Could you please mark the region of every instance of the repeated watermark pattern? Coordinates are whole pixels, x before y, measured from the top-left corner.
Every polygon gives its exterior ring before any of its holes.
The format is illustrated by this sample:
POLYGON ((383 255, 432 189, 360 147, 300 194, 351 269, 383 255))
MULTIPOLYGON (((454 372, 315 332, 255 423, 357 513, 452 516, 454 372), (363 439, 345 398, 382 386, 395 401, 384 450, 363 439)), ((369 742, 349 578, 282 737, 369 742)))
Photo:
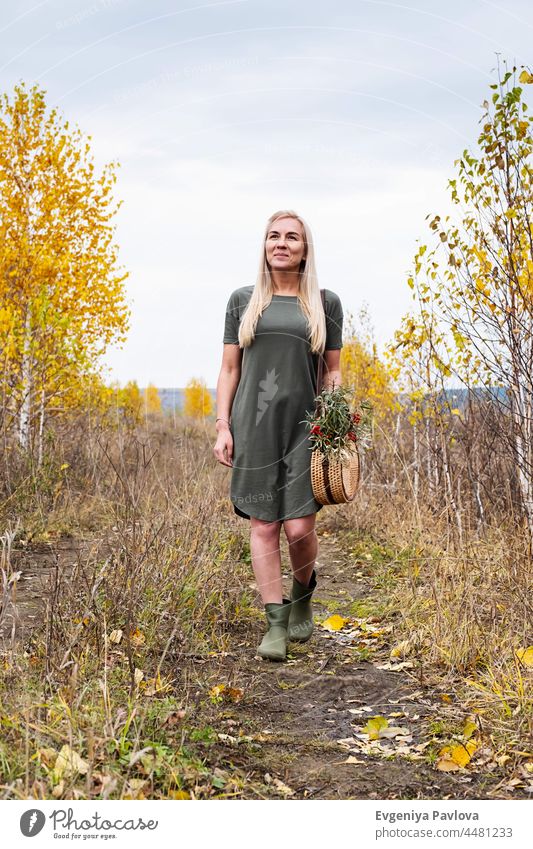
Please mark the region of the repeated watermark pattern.
POLYGON ((270 491, 251 492, 244 496, 236 496, 232 495, 230 496, 232 501, 236 506, 241 507, 254 503, 273 503, 274 499, 274 494, 270 491))
MULTIPOLYGON (((229 69, 240 69, 254 65, 258 65, 260 61, 258 55, 248 57, 232 57, 214 62, 207 62, 185 65, 176 69, 168 70, 140 83, 129 86, 114 93, 112 98, 115 103, 126 103, 138 100, 142 95, 160 91, 164 86, 187 79, 187 80, 204 75, 218 75, 223 71, 229 69)), ((165 112, 169 111, 167 106, 165 112)))
POLYGON ((126 0, 96 0, 98 1, 68 17, 55 21, 55 29, 62 30, 81 23, 94 16, 111 8, 124 4, 126 0))
POLYGON ((257 408, 256 421, 256 426, 258 425, 269 406, 269 402, 272 401, 279 389, 277 381, 281 375, 274 369, 267 370, 265 378, 259 381, 259 387, 257 408))

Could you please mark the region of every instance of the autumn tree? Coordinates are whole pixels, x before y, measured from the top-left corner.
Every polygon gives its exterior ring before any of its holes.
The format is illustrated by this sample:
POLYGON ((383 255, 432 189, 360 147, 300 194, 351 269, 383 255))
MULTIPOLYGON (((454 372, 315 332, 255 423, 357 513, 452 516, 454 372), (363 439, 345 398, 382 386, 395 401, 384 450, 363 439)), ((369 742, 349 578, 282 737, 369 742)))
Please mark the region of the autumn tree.
POLYGON ((136 381, 128 381, 123 388, 118 390, 117 397, 118 406, 126 420, 132 424, 137 424, 142 421, 143 403, 143 397, 136 381))
MULTIPOLYGON (((426 298, 418 305, 420 309, 404 316, 392 342, 386 347, 385 356, 389 371, 395 382, 412 441, 410 453, 411 463, 404 462, 405 469, 412 469, 412 492, 416 502, 421 493, 421 480, 425 470, 426 494, 439 500, 438 493, 444 493, 444 502, 455 518, 460 543, 462 539, 462 520, 455 495, 450 448, 455 438, 451 433, 453 425, 450 419, 452 413, 445 379, 452 374, 448 364, 452 355, 445 329, 441 326, 430 299, 426 298)), ((396 434, 397 441, 401 422, 398 414, 396 434)), ((419 271, 421 267, 417 253, 415 268, 419 271)), ((422 254, 426 251, 423 245, 422 254)))
MULTIPOLYGON (((458 177, 449 181, 452 202, 460 208, 457 220, 437 215, 428 216, 435 243, 430 250, 423 244, 416 254, 414 272, 408 281, 418 305, 418 312, 413 320, 417 331, 399 339, 404 348, 413 348, 421 338, 429 348, 427 364, 445 376, 452 375, 465 386, 483 388, 510 420, 508 449, 517 477, 521 502, 533 547, 533 175, 531 155, 533 149, 532 120, 516 79, 516 66, 502 76, 498 66, 498 82, 493 84, 491 100, 483 103, 482 128, 475 154, 466 149, 456 162, 458 177), (428 321, 437 329, 432 340, 428 321)), ((533 75, 523 69, 518 82, 531 85, 533 75)), ((502 434, 508 430, 502 422, 502 434)))
POLYGON ((183 411, 185 415, 194 418, 203 418, 211 414, 213 410, 213 400, 211 394, 203 380, 192 378, 185 388, 184 397, 184 406, 183 411))
POLYGON ((161 399, 157 387, 150 382, 143 392, 144 402, 144 410, 146 415, 160 413, 162 409, 161 399))
POLYGON ((0 371, 2 425, 5 434, 16 433, 21 446, 31 450, 35 433, 42 435, 46 417, 78 405, 80 380, 98 370, 101 357, 110 344, 125 340, 129 314, 122 283, 129 274, 118 270, 113 218, 121 203, 114 203, 111 192, 116 179, 114 162, 97 171, 92 158, 88 139, 62 119, 55 108, 48 112, 44 92, 36 85, 28 91, 23 83, 15 86, 12 98, 5 94, 0 97, 0 371))
POLYGON ((351 388, 353 400, 356 405, 367 398, 372 403, 374 419, 380 422, 388 419, 396 407, 396 399, 393 378, 384 359, 379 355, 372 325, 367 306, 362 306, 356 320, 348 313, 345 322, 345 339, 341 353, 341 370, 344 384, 351 388))

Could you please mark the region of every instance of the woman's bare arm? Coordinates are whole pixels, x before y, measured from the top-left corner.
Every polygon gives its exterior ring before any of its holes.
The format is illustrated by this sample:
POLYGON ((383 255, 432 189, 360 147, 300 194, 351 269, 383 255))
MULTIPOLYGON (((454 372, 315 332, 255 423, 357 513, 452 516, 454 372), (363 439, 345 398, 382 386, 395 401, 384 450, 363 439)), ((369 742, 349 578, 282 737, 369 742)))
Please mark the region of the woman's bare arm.
POLYGON ((233 441, 228 423, 231 419, 231 410, 241 375, 241 370, 243 350, 237 345, 225 343, 223 347, 223 357, 216 390, 216 417, 220 418, 215 425, 218 435, 214 448, 214 453, 217 459, 224 465, 231 466, 232 462, 233 441))
MULTIPOLYGON (((222 417, 223 419, 230 420, 233 401, 240 380, 242 357, 243 351, 238 345, 232 344, 224 344, 223 349, 223 357, 217 385, 216 401, 217 417, 222 417)), ((227 422, 221 421, 217 421, 217 427, 227 425, 227 422)))
POLYGON ((324 356, 323 386, 318 390, 326 389, 330 390, 333 386, 338 387, 341 382, 340 357, 341 350, 339 349, 331 349, 325 351, 324 356))

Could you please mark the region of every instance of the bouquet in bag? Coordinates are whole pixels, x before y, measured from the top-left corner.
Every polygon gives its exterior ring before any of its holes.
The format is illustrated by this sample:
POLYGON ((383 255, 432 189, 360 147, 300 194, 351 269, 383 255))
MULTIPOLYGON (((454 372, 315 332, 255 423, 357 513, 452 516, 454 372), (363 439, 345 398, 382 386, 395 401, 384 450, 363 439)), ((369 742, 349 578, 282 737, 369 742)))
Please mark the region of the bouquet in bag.
POLYGON ((307 413, 305 421, 310 429, 310 450, 317 451, 331 462, 337 461, 344 462, 356 451, 361 453, 371 445, 373 407, 368 399, 362 401, 355 410, 351 411, 347 397, 352 393, 348 387, 338 386, 330 390, 323 390, 315 399, 316 409, 307 413))

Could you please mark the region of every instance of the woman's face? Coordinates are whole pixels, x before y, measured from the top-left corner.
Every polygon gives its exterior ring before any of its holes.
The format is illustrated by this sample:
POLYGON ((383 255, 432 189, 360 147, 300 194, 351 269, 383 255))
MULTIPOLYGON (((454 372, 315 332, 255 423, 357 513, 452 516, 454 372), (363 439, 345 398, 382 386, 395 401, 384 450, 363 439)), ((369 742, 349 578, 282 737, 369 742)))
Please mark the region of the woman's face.
POLYGON ((265 245, 266 258, 272 270, 283 271, 299 271, 301 261, 306 254, 305 247, 303 226, 297 219, 290 217, 276 219, 271 225, 267 234, 265 245))

